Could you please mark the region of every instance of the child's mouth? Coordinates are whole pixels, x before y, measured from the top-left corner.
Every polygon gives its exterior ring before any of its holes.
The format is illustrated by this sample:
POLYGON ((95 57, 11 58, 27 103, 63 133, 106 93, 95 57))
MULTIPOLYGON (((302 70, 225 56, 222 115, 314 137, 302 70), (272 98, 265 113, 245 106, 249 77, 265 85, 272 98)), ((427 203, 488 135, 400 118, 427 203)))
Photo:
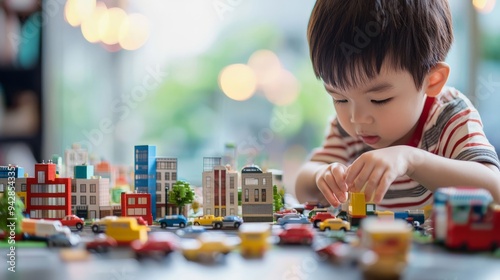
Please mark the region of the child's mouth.
POLYGON ((380 137, 378 136, 360 136, 363 142, 370 145, 376 144, 380 139, 380 137))

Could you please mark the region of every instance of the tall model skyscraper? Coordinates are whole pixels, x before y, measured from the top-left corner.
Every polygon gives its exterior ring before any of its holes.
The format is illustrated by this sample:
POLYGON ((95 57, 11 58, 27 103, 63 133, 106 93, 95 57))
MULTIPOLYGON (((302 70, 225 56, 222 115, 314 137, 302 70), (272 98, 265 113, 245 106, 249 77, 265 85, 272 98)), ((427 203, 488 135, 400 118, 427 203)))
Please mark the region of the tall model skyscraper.
MULTIPOLYGON (((146 145, 137 145, 134 149, 134 161, 135 163, 134 168, 135 180, 134 178, 136 192, 143 193, 151 193, 151 201, 156 202, 156 146, 146 145)), ((152 203, 152 213, 153 219, 156 219, 156 203, 152 203)))

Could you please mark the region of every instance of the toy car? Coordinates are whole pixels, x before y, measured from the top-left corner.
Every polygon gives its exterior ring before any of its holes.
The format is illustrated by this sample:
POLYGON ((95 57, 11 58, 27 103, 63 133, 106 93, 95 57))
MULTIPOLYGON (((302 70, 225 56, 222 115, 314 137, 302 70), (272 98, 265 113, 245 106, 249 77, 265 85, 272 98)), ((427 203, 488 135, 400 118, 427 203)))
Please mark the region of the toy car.
POLYGON ((109 251, 109 248, 118 246, 117 245, 117 241, 115 239, 104 234, 98 234, 92 241, 88 242, 87 242, 85 246, 87 250, 92 251, 94 251, 100 253, 104 253, 109 251))
POLYGON ((243 219, 241 217, 237 216, 225 216, 222 221, 216 221, 212 223, 213 228, 218 229, 225 227, 229 227, 237 229, 243 223, 243 219))
POLYGON ((189 226, 182 229, 177 230, 176 233, 179 237, 186 238, 196 238, 201 234, 205 232, 206 232, 206 228, 202 226, 189 226))
POLYGON ((136 217, 137 221, 138 224, 141 225, 148 226, 148 222, 142 217, 138 216, 140 217, 136 217))
POLYGON ((106 224, 110 221, 115 220, 119 217, 116 216, 107 216, 96 220, 92 223, 91 228, 94 233, 97 233, 104 232, 106 228, 106 224))
POLYGON ((67 215, 62 219, 60 220, 62 225, 65 226, 72 227, 76 227, 77 230, 82 230, 84 226, 85 223, 83 219, 74 215, 67 215))
POLYGON ((327 219, 319 224, 319 230, 323 231, 328 230, 339 230, 348 231, 352 228, 351 227, 350 223, 339 218, 335 218, 331 219, 327 219))
POLYGON ((161 228, 171 227, 175 226, 179 226, 180 228, 184 228, 187 224, 187 220, 185 216, 181 215, 170 215, 156 220, 160 224, 161 228))
POLYGON ((310 224, 309 220, 304 215, 300 214, 287 214, 277 220, 276 224, 283 226, 287 224, 310 224))
POLYGON ((327 219, 337 218, 332 213, 326 212, 318 212, 310 218, 310 220, 315 228, 319 228, 319 224, 327 219))
POLYGON ((232 251, 236 244, 235 242, 231 242, 226 235, 221 234, 209 233, 204 233, 197 239, 188 240, 189 242, 182 243, 182 253, 184 257, 188 260, 193 261, 197 261, 207 263, 215 262, 220 255, 226 255, 232 251))
POLYGON ((193 222, 194 225, 209 226, 213 226, 214 223, 218 222, 222 222, 223 218, 221 217, 216 217, 213 215, 203 215, 205 216, 196 217, 193 222))
POLYGON ((50 247, 69 247, 78 245, 80 241, 80 236, 76 234, 68 233, 70 234, 64 233, 58 233, 47 237, 47 245, 50 247))
POLYGON ((149 234, 146 242, 142 242, 141 240, 137 240, 133 241, 130 245, 135 254, 136 258, 140 259, 146 256, 152 256, 157 255, 166 256, 172 252, 177 249, 179 243, 178 238, 175 234, 168 232, 154 232, 149 234))
POLYGON ((247 223, 240 226, 238 231, 241 242, 240 245, 240 251, 241 255, 245 258, 262 258, 269 247, 268 237, 271 235, 271 228, 269 224, 263 223, 247 223))
POLYGON ((298 244, 311 245, 314 237, 314 233, 310 225, 304 224, 288 224, 283 231, 278 234, 280 244, 298 244))

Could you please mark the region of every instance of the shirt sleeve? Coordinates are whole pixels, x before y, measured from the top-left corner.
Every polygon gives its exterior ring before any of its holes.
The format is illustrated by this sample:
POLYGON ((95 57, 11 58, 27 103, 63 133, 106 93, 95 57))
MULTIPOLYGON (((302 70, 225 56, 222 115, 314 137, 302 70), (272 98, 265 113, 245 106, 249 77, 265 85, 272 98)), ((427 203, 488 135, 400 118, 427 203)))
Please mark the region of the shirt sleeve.
POLYGON ((311 156, 311 161, 323 162, 328 163, 338 162, 347 165, 351 160, 354 154, 358 154, 355 151, 356 145, 363 142, 356 140, 351 137, 343 130, 338 121, 336 117, 329 123, 328 132, 324 141, 321 147, 316 148, 313 152, 311 156))
POLYGON ((441 139, 439 149, 439 153, 443 156, 454 159, 468 161, 472 161, 491 164, 500 169, 500 165, 498 157, 494 148, 489 142, 485 135, 479 112, 471 105, 469 100, 459 100, 449 105, 453 107, 445 111, 449 112, 453 112, 453 116, 448 117, 440 136, 441 139))

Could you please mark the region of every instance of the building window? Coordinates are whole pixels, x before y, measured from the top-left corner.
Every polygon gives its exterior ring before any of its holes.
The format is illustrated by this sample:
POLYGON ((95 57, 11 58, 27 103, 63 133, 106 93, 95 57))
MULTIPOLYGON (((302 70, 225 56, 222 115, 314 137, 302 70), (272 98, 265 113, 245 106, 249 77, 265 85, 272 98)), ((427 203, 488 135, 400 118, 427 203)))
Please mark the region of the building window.
POLYGON ((234 177, 230 177, 230 183, 229 181, 230 185, 230 189, 234 189, 234 184, 235 186, 234 181, 234 177))
POLYGON ((156 203, 161 203, 162 201, 162 195, 161 194, 157 194, 156 197, 156 203))
POLYGON ((245 196, 244 194, 245 198, 245 202, 249 202, 249 190, 247 187, 245 190, 245 196))
POLYGON ((45 172, 43 171, 38 171, 38 183, 45 183, 45 172))
POLYGON ((147 198, 145 197, 142 197, 138 198, 138 204, 147 204, 147 198))
POLYGON ((234 197, 234 193, 232 192, 229 193, 230 197, 229 201, 230 205, 234 205, 234 201, 235 201, 234 197))
POLYGON ((266 178, 263 178, 262 181, 262 185, 266 185, 266 178))
POLYGON ((156 191, 158 192, 162 191, 161 187, 161 183, 156 183, 156 191))
POLYGON ((170 180, 170 173, 169 172, 165 172, 165 180, 170 180))
POLYGON ((157 172, 156 174, 157 178, 157 180, 161 180, 161 172, 157 172))
POLYGON ((254 201, 257 202, 259 201, 259 191, 260 190, 256 189, 254 191, 254 201))
POLYGON ((267 200, 266 195, 266 189, 261 189, 262 197, 262 202, 266 202, 267 201, 266 198, 267 200))
POLYGON ((86 196, 80 196, 80 205, 87 205, 86 198, 86 196))
POLYGON ((96 196, 90 196, 90 205, 96 205, 96 196))
POLYGON ((131 197, 129 197, 128 200, 128 204, 131 205, 135 204, 135 198, 131 197))
POLYGON ((90 193, 96 193, 96 184, 90 184, 90 193))
POLYGON ((21 192, 26 192, 26 188, 27 190, 26 185, 26 184, 21 184, 21 192))
POLYGON ((72 193, 76 193, 77 191, 77 187, 75 183, 74 185, 72 185, 71 189, 72 193))
POLYGON ((256 178, 245 178, 245 185, 258 185, 258 179, 256 178))
POLYGON ((165 186, 167 189, 170 189, 170 183, 166 183, 165 186))
POLYGON ((86 193, 86 185, 84 184, 80 184, 80 193, 86 193))
POLYGON ((172 180, 175 181, 177 180, 177 173, 176 172, 172 172, 172 180))
POLYGON ((76 196, 72 196, 71 199, 71 201, 72 205, 76 205, 77 203, 77 197, 76 196))

